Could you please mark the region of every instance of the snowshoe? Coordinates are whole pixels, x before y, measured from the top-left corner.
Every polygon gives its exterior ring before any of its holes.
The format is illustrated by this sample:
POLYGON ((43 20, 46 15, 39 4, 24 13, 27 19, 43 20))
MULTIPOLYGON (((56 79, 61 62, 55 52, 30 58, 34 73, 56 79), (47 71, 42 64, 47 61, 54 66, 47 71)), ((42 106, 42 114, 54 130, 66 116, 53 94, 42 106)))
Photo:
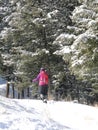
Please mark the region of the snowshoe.
POLYGON ((46 103, 47 103, 47 99, 44 99, 43 102, 46 103))
POLYGON ((40 96, 41 100, 44 100, 44 97, 41 93, 40 96))

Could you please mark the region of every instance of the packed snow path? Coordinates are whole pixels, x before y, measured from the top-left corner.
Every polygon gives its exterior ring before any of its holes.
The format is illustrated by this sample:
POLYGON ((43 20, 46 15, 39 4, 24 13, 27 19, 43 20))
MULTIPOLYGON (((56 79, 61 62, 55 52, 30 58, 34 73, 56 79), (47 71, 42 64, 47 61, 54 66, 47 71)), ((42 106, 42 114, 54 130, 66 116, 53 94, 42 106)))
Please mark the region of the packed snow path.
POLYGON ((1 96, 0 97, 0 130, 89 130, 98 130, 98 109, 96 108, 84 105, 72 103, 73 102, 62 102, 48 101, 48 103, 46 104, 39 100, 21 99, 8 99, 1 96))

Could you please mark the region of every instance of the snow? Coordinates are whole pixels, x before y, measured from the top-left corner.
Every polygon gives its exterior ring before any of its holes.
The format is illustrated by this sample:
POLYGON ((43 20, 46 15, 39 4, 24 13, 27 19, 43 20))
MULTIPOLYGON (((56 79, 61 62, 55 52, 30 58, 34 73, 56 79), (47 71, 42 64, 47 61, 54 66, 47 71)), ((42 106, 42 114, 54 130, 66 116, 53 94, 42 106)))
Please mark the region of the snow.
POLYGON ((68 34, 64 33, 62 34, 60 34, 53 43, 54 44, 62 46, 63 45, 64 46, 65 45, 69 45, 73 43, 73 42, 76 38, 76 36, 72 34, 68 34))
MULTIPOLYGON (((41 100, 27 99, 11 99, 1 96, 0 97, 0 130, 98 130, 98 108, 86 105, 76 103, 72 102, 58 101, 49 100, 47 104, 42 102, 41 100)), ((3 87, 2 83, 0 86, 0 91, 1 91, 3 87)))
POLYGON ((54 11, 48 13, 47 16, 48 18, 52 18, 52 16, 56 16, 56 15, 59 11, 58 10, 54 10, 54 11))
POLYGON ((61 55, 66 54, 70 54, 72 51, 70 46, 63 46, 61 50, 58 50, 54 52, 54 54, 61 55))

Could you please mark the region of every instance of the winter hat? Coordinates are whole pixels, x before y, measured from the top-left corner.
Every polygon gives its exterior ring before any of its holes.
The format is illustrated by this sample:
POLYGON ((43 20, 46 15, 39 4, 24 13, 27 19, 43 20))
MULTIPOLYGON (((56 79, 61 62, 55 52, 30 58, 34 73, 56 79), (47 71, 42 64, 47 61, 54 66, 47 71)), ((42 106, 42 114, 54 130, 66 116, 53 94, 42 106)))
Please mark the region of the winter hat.
POLYGON ((40 68, 40 71, 45 71, 45 69, 44 68, 40 68))

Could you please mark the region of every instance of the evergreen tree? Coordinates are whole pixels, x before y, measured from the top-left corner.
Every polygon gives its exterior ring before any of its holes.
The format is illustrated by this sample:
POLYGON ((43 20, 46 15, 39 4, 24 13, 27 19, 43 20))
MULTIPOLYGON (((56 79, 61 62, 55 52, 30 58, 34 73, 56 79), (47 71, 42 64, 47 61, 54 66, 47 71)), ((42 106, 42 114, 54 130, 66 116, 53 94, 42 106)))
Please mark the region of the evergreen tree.
MULTIPOLYGON (((65 1, 67 0, 57 0, 53 1, 45 0, 41 1, 29 0, 23 0, 25 1, 19 0, 10 0, 9 3, 9 12, 7 16, 5 16, 6 24, 6 28, 5 28, 1 31, 1 35, 3 40, 4 52, 3 52, 6 58, 5 62, 8 69, 12 71, 16 75, 17 79, 21 79, 21 86, 25 87, 24 86, 24 78, 26 75, 26 81, 32 79, 32 72, 34 72, 34 77, 42 66, 49 70, 48 71, 50 76, 50 79, 57 75, 61 72, 64 72, 64 69, 66 65, 62 58, 63 57, 56 54, 55 51, 59 49, 58 45, 54 44, 55 39, 62 33, 66 31, 67 32, 68 31, 66 27, 71 24, 72 24, 71 21, 70 16, 71 12, 77 4, 78 4, 76 0, 71 1, 71 0, 65 1), (12 70, 8 68, 10 68, 11 66, 12 70), (7 50, 5 53, 5 49, 7 50)), ((52 87, 52 82, 51 85, 52 87)))
MULTIPOLYGON (((64 47, 69 49, 70 50, 68 54, 65 53, 64 58, 65 60, 69 60, 70 64, 70 69, 77 77, 79 79, 83 81, 82 87, 88 96, 93 98, 94 100, 95 98, 98 102, 98 57, 97 59, 98 55, 98 17, 97 19, 98 12, 97 5, 98 7, 98 2, 94 0, 90 0, 85 1, 83 0, 79 2, 82 2, 80 6, 76 7, 72 14, 71 18, 73 23, 74 23, 73 26, 67 26, 69 34, 67 34, 63 35, 65 44, 63 44, 64 47), (69 59, 68 57, 69 55, 69 59), (67 41, 69 42, 66 42, 67 41)), ((55 42, 59 42, 60 36, 59 36, 55 42)), ((84 96, 85 98, 85 95, 84 96)))

